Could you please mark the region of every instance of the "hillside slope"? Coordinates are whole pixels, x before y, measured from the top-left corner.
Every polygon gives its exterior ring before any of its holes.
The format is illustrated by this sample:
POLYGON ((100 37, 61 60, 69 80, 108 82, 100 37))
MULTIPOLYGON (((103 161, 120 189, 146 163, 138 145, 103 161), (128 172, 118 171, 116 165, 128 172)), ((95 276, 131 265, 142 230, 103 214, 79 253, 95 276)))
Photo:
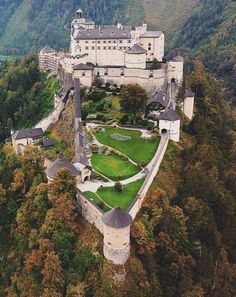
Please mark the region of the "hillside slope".
POLYGON ((82 0, 47 0, 9 0, 11 1, 0 0, 0 11, 1 15, 0 26, 0 52, 7 54, 24 53, 30 50, 35 50, 48 43, 57 48, 68 48, 70 23, 78 7, 82 8, 90 18, 94 19, 98 23, 111 24, 120 21, 129 24, 138 24, 145 21, 149 24, 151 29, 164 30, 167 34, 167 40, 171 40, 174 35, 180 28, 183 22, 190 15, 192 10, 197 4, 199 0, 176 0, 174 3, 170 0, 100 0, 96 1, 82 0))
POLYGON ((175 38, 183 23, 192 13, 194 8, 199 4, 199 0, 178 0, 174 1, 166 0, 131 0, 127 12, 128 17, 129 15, 129 23, 137 23, 137 21, 143 21, 147 22, 151 29, 156 29, 164 31, 166 34, 168 44, 173 42, 173 38, 175 38))
POLYGON ((225 83, 229 90, 232 98, 236 98, 236 2, 232 0, 202 0, 199 6, 183 25, 177 41, 176 46, 183 49, 191 57, 201 57, 207 66, 217 78, 223 78, 225 83))

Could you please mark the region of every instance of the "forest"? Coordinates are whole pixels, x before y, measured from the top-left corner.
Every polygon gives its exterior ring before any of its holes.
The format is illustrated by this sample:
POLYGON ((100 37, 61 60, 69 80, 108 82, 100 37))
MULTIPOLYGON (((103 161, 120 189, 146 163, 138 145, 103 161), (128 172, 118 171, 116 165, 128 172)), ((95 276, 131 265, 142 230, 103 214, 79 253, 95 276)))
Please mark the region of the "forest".
POLYGON ((0 63, 0 141, 3 141, 8 136, 11 129, 15 129, 32 127, 34 125, 52 110, 53 106, 53 97, 55 92, 59 91, 60 87, 59 81, 54 78, 47 80, 47 73, 42 74, 39 70, 37 58, 36 56, 29 56, 19 61, 15 60, 10 62, 6 62, 0 63))
POLYGON ((229 95, 234 103, 236 98, 236 16, 236 2, 232 0, 201 0, 198 8, 194 10, 192 15, 184 22, 175 46, 184 52, 191 65, 191 60, 197 57, 203 60, 207 67, 216 78, 223 79, 224 85, 227 89, 229 95))

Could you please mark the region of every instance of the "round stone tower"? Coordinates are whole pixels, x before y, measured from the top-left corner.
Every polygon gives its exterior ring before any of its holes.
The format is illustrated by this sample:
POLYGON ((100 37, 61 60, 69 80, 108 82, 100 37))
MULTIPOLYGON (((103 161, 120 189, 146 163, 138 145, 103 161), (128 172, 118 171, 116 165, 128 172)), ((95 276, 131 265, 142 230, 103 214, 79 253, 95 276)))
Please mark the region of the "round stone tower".
POLYGON ((103 234, 104 236, 104 245, 103 249, 104 255, 107 259, 117 265, 123 265, 127 260, 130 254, 130 228, 132 221, 132 217, 127 213, 123 211, 118 207, 115 208, 108 212, 103 215, 102 220, 104 224, 103 234))

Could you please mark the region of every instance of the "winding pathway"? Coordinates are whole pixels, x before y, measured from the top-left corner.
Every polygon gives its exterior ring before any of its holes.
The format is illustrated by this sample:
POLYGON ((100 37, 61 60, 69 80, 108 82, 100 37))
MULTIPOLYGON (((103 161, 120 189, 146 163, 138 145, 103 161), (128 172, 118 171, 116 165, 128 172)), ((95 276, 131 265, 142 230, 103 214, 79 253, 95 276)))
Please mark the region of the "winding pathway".
MULTIPOLYGON (((144 170, 129 178, 121 181, 119 182, 123 185, 126 185, 130 183, 134 182, 145 177, 146 177, 148 172, 152 171, 156 171, 155 168, 159 168, 158 160, 160 156, 160 154, 163 148, 163 143, 166 143, 166 135, 161 135, 161 140, 159 144, 156 152, 154 156, 147 166, 146 166, 144 170), (145 170, 146 169, 147 172, 145 172, 145 170)), ((101 186, 106 187, 113 187, 115 184, 115 182, 111 182, 93 181, 87 181, 83 184, 78 184, 77 187, 81 192, 85 192, 88 191, 93 192, 95 193, 101 186)))

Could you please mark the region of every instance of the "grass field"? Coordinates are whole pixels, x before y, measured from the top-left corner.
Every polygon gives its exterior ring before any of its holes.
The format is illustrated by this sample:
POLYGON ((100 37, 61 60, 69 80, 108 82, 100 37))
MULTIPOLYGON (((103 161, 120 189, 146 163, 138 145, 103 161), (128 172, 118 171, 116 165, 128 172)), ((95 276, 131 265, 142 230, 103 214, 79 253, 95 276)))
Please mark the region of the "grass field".
POLYGON ((146 140, 140 137, 141 136, 141 132, 137 130, 127 130, 119 128, 109 127, 105 127, 105 132, 97 132, 95 135, 98 141, 103 144, 114 148, 126 154, 132 160, 137 163, 142 162, 146 165, 151 160, 155 153, 160 140, 159 136, 157 139, 150 140, 146 140), (120 141, 115 139, 110 136, 113 134, 116 133, 123 135, 130 136, 131 140, 124 141, 120 141))
POLYGON ((137 167, 127 160, 121 159, 123 158, 119 156, 114 154, 107 155, 107 156, 103 154, 99 154, 95 153, 97 154, 93 154, 91 161, 94 169, 107 177, 114 181, 127 179, 128 178, 134 175, 140 171, 137 167))
MULTIPOLYGON (((100 198, 107 204, 111 207, 110 208, 106 206, 102 207, 104 211, 107 211, 114 207, 118 205, 121 209, 125 210, 129 207, 139 190, 144 181, 145 180, 141 179, 127 185, 123 187, 123 192, 119 193, 115 191, 116 190, 112 187, 104 188, 99 189, 97 193, 100 198)), ((85 196, 89 197, 95 203, 99 205, 100 205, 101 201, 94 193, 90 192, 84 192, 85 196)))
POLYGON ((11 61, 16 59, 20 59, 24 56, 18 55, 0 55, 0 61, 11 61))

